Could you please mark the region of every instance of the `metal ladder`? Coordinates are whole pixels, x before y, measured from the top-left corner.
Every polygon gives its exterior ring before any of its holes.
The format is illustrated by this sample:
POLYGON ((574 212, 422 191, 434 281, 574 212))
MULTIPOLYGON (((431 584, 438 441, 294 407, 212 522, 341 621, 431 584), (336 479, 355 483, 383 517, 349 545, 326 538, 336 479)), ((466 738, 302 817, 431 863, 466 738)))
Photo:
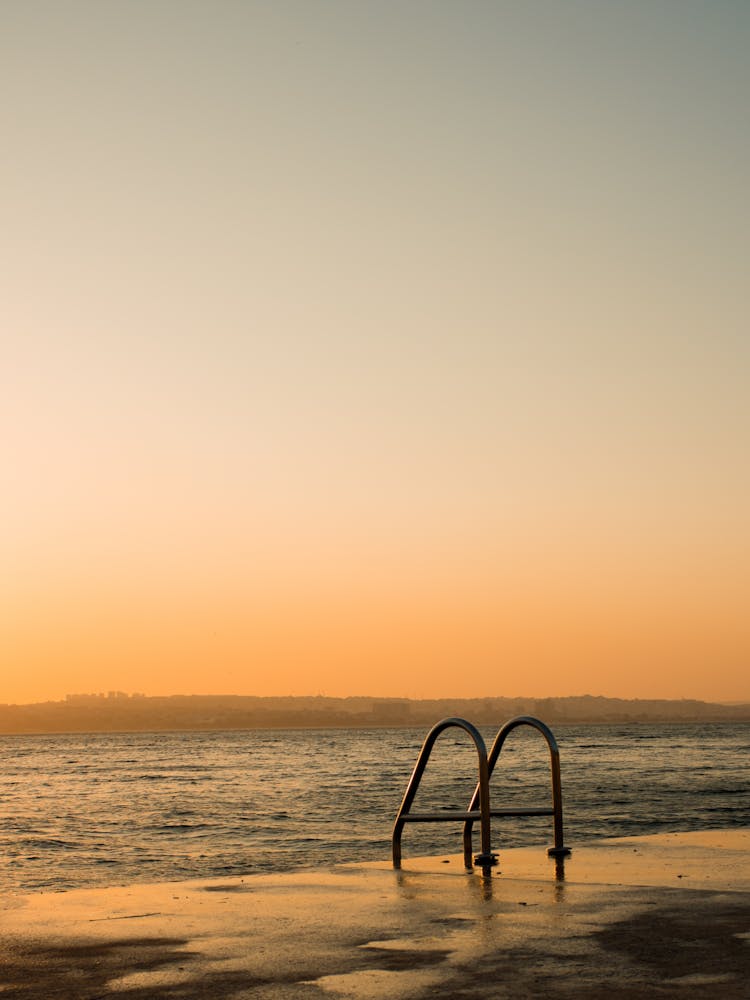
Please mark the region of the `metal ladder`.
POLYGON ((518 716, 505 723, 497 733, 488 756, 484 740, 476 727, 462 718, 447 718, 436 724, 425 738, 395 820, 392 838, 393 868, 401 868, 401 836, 406 822, 448 822, 463 821, 463 849, 465 866, 469 870, 475 865, 487 868, 497 863, 497 855, 491 851, 491 817, 554 816, 554 845, 546 852, 552 857, 561 858, 571 853, 570 849, 564 846, 562 799, 559 751, 554 735, 544 723, 530 716, 518 716), (489 782, 509 732, 521 726, 529 726, 539 731, 546 740, 550 753, 552 792, 552 807, 497 809, 491 809, 489 782), (471 737, 477 751, 478 761, 478 782, 467 810, 447 810, 429 813, 412 813, 411 807, 437 737, 445 730, 452 727, 462 728, 471 737), (472 835, 473 825, 479 819, 481 838, 481 852, 472 859, 472 835))

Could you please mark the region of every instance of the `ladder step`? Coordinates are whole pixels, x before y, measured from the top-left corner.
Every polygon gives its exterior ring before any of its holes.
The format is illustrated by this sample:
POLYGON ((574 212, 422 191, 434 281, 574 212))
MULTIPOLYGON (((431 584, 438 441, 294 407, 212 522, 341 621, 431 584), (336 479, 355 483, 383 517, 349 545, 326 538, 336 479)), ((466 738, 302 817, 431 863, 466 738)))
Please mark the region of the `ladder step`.
MULTIPOLYGON (((406 822, 464 821, 469 820, 478 821, 482 818, 479 810, 466 811, 448 810, 443 810, 438 812, 428 813, 404 813, 400 818, 406 822)), ((506 817, 533 816, 549 816, 554 815, 554 808, 520 807, 505 809, 492 809, 490 815, 497 818, 506 817)))
POLYGON ((443 811, 431 813, 405 813, 398 818, 404 821, 409 822, 459 821, 471 820, 480 821, 481 815, 479 811, 459 811, 443 810, 443 811))

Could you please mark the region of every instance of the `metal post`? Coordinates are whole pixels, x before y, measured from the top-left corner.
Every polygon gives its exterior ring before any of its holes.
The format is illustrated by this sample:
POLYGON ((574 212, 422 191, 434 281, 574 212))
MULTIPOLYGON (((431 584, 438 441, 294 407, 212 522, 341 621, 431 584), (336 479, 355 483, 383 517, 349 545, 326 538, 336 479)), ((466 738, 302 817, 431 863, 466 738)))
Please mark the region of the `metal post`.
MULTIPOLYGON (((477 863, 486 866, 496 863, 496 857, 491 850, 491 810, 489 786, 490 771, 485 743, 479 731, 468 721, 458 718, 447 718, 436 724, 425 738, 409 781, 394 824, 392 839, 392 856, 394 868, 401 868, 401 837, 405 823, 411 821, 446 821, 458 819, 466 821, 468 815, 464 812, 444 816, 433 814, 410 815, 410 810, 436 739, 446 728, 457 727, 468 733, 475 745, 478 757, 478 773, 477 796, 481 829, 482 853, 477 856, 477 863)), ((464 858, 467 869, 472 867, 470 839, 468 855, 464 850, 464 858)))
MULTIPOLYGON (((545 739, 549 747, 552 787, 552 811, 527 809, 493 811, 493 815, 547 815, 552 814, 554 825, 554 846, 548 849, 548 855, 556 857, 564 857, 571 853, 570 849, 564 846, 562 798, 559 750, 554 736, 548 726, 540 720, 529 716, 518 716, 505 723, 497 733, 488 758, 488 771, 491 778, 506 739, 513 730, 521 726, 529 726, 539 731, 545 739)), ((465 820, 463 835, 465 857, 470 856, 472 849, 471 842, 474 819, 470 814, 465 820)), ((467 811, 469 814, 475 812, 481 800, 481 788, 478 782, 467 811)))

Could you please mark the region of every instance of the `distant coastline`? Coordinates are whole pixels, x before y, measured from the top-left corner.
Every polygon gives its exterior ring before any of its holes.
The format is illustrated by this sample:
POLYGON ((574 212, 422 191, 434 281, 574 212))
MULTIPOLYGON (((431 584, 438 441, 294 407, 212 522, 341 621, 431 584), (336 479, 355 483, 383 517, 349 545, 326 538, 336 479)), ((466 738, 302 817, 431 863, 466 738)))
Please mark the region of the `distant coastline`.
POLYGON ((750 703, 722 704, 691 700, 617 699, 590 695, 540 699, 494 697, 463 699, 415 699, 360 697, 273 697, 182 695, 158 697, 111 692, 104 694, 69 695, 62 701, 18 705, 0 704, 0 734, 39 734, 91 732, 205 731, 287 728, 354 728, 427 726, 444 717, 458 714, 480 725, 495 725, 515 715, 531 714, 553 724, 672 723, 701 722, 750 722, 750 703))

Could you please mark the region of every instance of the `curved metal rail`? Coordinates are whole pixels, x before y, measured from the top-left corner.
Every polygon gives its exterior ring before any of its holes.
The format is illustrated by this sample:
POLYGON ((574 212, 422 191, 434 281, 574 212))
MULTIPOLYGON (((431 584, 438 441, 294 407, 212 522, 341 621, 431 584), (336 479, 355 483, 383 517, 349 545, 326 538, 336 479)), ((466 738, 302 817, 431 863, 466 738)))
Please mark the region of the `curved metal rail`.
MULTIPOLYGON (((554 846, 548 849, 548 856, 561 858, 570 854, 571 850, 564 846, 561 780, 559 751, 554 735, 546 724, 533 717, 527 716, 518 716, 505 723, 497 733, 488 760, 488 771, 491 778, 507 736, 515 729, 525 725, 538 730, 544 737, 549 747, 552 791, 552 808, 516 808, 491 810, 490 815, 494 817, 543 816, 548 815, 553 816, 554 830, 554 846)), ((464 856, 471 856, 472 846, 473 813, 482 795, 480 784, 478 784, 471 800, 464 824, 464 856)))
MULTIPOLYGON (((428 734, 423 743, 395 821, 392 836, 392 855, 394 868, 401 868, 401 837, 404 825, 408 822, 428 822, 463 821, 473 826, 474 821, 480 820, 482 849, 473 862, 484 867, 494 865, 498 859, 491 851, 491 832, 489 784, 490 772, 486 746, 480 733, 471 723, 459 718, 447 718, 436 724, 428 734), (445 811, 434 813, 411 813, 410 810, 436 739, 442 732, 451 727, 461 728, 471 737, 477 750, 479 778, 470 809, 466 811, 445 811)), ((472 867, 471 832, 468 836, 464 833, 464 859, 467 869, 472 867)))

